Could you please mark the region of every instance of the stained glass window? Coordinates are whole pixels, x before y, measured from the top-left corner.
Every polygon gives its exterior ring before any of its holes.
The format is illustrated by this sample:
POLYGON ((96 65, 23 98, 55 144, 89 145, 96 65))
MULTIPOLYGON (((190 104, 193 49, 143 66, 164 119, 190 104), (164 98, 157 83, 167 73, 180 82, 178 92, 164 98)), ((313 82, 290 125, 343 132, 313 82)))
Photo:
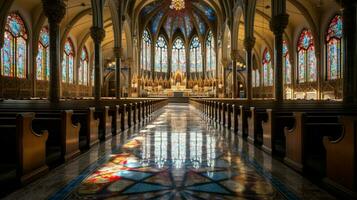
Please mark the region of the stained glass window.
POLYGON ((259 87, 260 85, 260 74, 258 69, 254 70, 253 69, 252 76, 252 83, 253 87, 259 87))
POLYGON ((213 78, 215 77, 216 67, 216 58, 215 47, 215 43, 212 31, 209 31, 206 41, 206 69, 208 77, 213 78))
POLYGON ((83 47, 82 50, 80 60, 80 64, 78 72, 78 83, 81 85, 88 85, 88 53, 86 47, 83 47))
POLYGON ((290 61, 290 57, 288 49, 287 43, 284 39, 283 44, 283 61, 284 77, 284 83, 287 84, 291 84, 291 77, 292 69, 290 61))
POLYGON ((64 51, 62 63, 62 82, 71 83, 73 83, 74 79, 73 80, 74 62, 74 49, 73 44, 70 38, 67 38, 67 40, 64 47, 64 51))
POLYGON ((168 71, 168 48, 167 43, 163 36, 159 36, 157 42, 156 41, 155 59, 155 72, 163 72, 167 73, 168 71))
POLYGON ((336 15, 331 21, 328 28, 327 33, 326 39, 327 49, 326 47, 327 53, 327 70, 326 68, 327 76, 327 80, 331 80, 340 79, 342 76, 342 70, 343 60, 342 62, 343 54, 342 42, 343 34, 343 21, 341 16, 340 15, 336 15))
POLYGON ((47 27, 43 27, 40 32, 39 40, 38 45, 38 51, 36 59, 36 63, 37 69, 36 68, 37 74, 37 80, 49 80, 49 34, 48 29, 47 27))
POLYGON ((144 30, 142 38, 141 47, 141 69, 145 71, 150 72, 151 70, 151 38, 148 31, 146 30, 144 30))
POLYGON ((271 86, 273 85, 273 81, 274 79, 272 66, 271 55, 268 49, 266 47, 263 53, 263 63, 262 61, 263 67, 263 82, 264 86, 271 86))
POLYGON ((202 51, 201 44, 198 37, 196 35, 192 40, 190 46, 190 67, 191 73, 196 73, 196 79, 198 74, 199 73, 203 72, 202 59, 202 51))
POLYGON ((176 71, 180 71, 183 73, 187 72, 186 71, 186 59, 185 48, 183 40, 181 38, 177 38, 174 43, 173 45, 172 56, 172 72, 175 73, 176 71))
POLYGON ((316 81, 317 77, 317 71, 316 62, 315 49, 314 44, 313 37, 310 31, 306 29, 304 29, 301 34, 298 43, 298 81, 299 83, 310 82, 316 81))
POLYGON ((4 44, 1 50, 1 63, 0 61, 1 75, 3 76, 23 78, 27 78, 27 32, 24 23, 23 19, 15 12, 8 15, 6 24, 5 28, 4 39, 4 44))

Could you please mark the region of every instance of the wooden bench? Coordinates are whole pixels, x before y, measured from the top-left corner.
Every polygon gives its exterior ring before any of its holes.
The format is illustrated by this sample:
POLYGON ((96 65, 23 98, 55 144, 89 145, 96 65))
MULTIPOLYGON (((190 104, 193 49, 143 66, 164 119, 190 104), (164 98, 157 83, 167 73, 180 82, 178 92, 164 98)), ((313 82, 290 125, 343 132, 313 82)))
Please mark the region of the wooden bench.
POLYGON ((344 193, 349 194, 352 196, 356 197, 357 191, 357 150, 357 118, 349 116, 343 116, 340 120, 343 127, 341 134, 337 139, 332 137, 326 136, 323 139, 323 144, 326 150, 326 177, 324 181, 331 186, 340 190, 344 193))
POLYGON ((73 119, 74 122, 78 122, 84 126, 81 126, 80 135, 80 147, 82 151, 91 147, 99 142, 99 128, 100 120, 95 117, 95 107, 91 107, 85 110, 74 110, 73 119))
POLYGON ((104 141, 112 136, 112 129, 113 117, 109 115, 110 106, 104 106, 104 107, 96 109, 96 117, 100 119, 99 132, 99 139, 102 141, 104 141))
POLYGON ((79 134, 81 126, 80 123, 73 124, 72 122, 73 110, 65 110, 67 111, 38 112, 33 122, 33 128, 36 132, 36 130, 46 129, 49 133, 49 139, 48 137, 46 152, 47 150, 48 163, 55 163, 59 164, 62 160, 66 161, 79 155, 79 134), (58 159, 58 153, 60 153, 61 160, 58 159))
POLYGON ((48 168, 46 164, 46 143, 48 136, 48 132, 43 130, 41 134, 35 133, 32 129, 32 121, 35 115, 34 113, 21 113, 13 117, 12 123, 8 118, 7 125, 0 125, 0 150, 2 158, 0 162, 1 166, 0 171, 0 182, 2 187, 2 191, 6 192, 6 188, 13 186, 11 183, 13 179, 15 183, 25 184, 37 178, 47 172, 48 168))

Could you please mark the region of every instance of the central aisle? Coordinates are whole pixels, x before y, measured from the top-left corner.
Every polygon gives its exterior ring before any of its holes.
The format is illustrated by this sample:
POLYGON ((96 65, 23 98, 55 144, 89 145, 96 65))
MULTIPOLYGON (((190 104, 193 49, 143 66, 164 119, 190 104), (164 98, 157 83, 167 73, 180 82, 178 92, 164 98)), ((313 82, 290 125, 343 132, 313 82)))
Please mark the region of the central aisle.
POLYGON ((205 123, 198 112, 187 104, 171 104, 164 109, 154 121, 141 129, 137 135, 130 136, 114 155, 113 153, 104 164, 98 168, 73 189, 68 198, 84 199, 91 198, 140 199, 235 199, 239 197, 253 199, 283 199, 282 193, 278 192, 267 179, 242 159, 237 151, 237 142, 228 131, 221 131, 205 123))

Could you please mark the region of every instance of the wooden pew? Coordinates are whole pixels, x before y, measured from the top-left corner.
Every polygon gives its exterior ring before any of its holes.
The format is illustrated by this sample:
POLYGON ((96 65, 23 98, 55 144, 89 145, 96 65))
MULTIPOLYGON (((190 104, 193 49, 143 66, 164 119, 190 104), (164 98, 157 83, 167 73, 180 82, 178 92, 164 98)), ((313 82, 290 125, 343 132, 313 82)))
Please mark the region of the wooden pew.
POLYGON ((120 107, 119 105, 115 105, 110 111, 110 115, 111 115, 113 119, 112 122, 112 129, 113 135, 121 134, 119 133, 122 131, 121 126, 121 116, 120 107))
POLYGON ((80 123, 73 124, 72 122, 73 110, 64 110, 66 111, 40 112, 36 113, 35 118, 33 122, 33 128, 36 132, 36 130, 46 129, 49 133, 49 137, 47 141, 47 146, 46 150, 47 154, 47 161, 49 165, 55 165, 67 160, 71 159, 79 155, 79 141, 80 123), (58 157, 58 153, 60 153, 60 158, 58 157))
POLYGON ((284 132, 286 139, 286 154, 284 160, 288 165, 292 167, 296 170, 302 172, 312 172, 316 176, 323 176, 325 167, 324 164, 324 153, 322 141, 324 136, 329 136, 334 137, 341 130, 341 126, 336 115, 332 115, 316 113, 312 113, 294 112, 295 123, 292 129, 285 128, 284 132))
POLYGON ((74 110, 73 119, 73 121, 78 122, 83 125, 81 126, 80 133, 80 146, 81 150, 83 150, 91 147, 99 142, 99 128, 100 120, 95 118, 95 107, 91 107, 85 110, 74 110))
POLYGON ((326 177, 324 181, 331 186, 338 189, 347 194, 351 194, 356 197, 357 191, 357 150, 357 117, 342 116, 340 120, 343 126, 343 130, 339 138, 334 138, 326 136, 323 139, 323 144, 326 150, 326 177))
POLYGON ((7 187, 11 187, 8 182, 12 179, 21 184, 27 183, 37 178, 47 172, 48 168, 46 164, 46 143, 48 136, 48 132, 43 130, 41 134, 35 133, 32 129, 32 121, 35 115, 34 113, 22 113, 13 118, 13 122, 6 125, 0 125, 1 139, 0 151, 2 156, 0 163, 1 167, 0 173, 2 178, 6 180, 0 180, 1 185, 5 191, 7 187))
POLYGON ((244 108, 244 106, 239 106, 239 112, 237 118, 237 122, 238 122, 237 126, 238 134, 239 136, 244 137, 246 133, 247 125, 246 116, 244 108))
POLYGON ((231 119, 231 129, 235 134, 238 130, 238 108, 237 106, 233 104, 232 106, 231 119))
POLYGON ((96 114, 97 116, 100 120, 99 131, 100 129, 99 135, 99 139, 103 141, 104 141, 110 137, 112 136, 112 127, 113 117, 109 115, 110 106, 105 106, 102 108, 96 109, 96 114))
POLYGON ((127 108, 127 104, 123 104, 121 107, 121 127, 122 131, 126 130, 128 127, 128 115, 127 108))
POLYGON ((232 105, 228 103, 226 105, 226 113, 225 120, 226 118, 225 122, 226 121, 225 125, 229 130, 231 127, 231 122, 232 124, 231 118, 232 114, 231 116, 232 110, 232 105))

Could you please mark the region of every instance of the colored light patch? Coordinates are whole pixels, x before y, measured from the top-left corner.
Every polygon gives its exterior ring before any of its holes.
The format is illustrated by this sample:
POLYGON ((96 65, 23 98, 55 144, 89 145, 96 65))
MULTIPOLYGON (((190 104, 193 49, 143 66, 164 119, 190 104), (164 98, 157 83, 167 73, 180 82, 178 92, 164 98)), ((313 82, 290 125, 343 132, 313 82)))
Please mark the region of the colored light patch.
POLYGON ((135 139, 130 141, 124 145, 123 146, 124 149, 130 149, 137 148, 141 146, 141 142, 138 140, 135 139))
POLYGON ((163 190, 166 190, 170 188, 168 187, 159 185, 144 183, 140 183, 136 184, 124 192, 124 194, 140 193, 151 192, 163 190))
POLYGON ((129 171, 123 170, 125 171, 120 171, 116 173, 117 176, 129 179, 138 181, 146 178, 152 175, 149 173, 134 171, 129 171))
POLYGON ((195 191, 199 191, 203 192, 212 193, 229 194, 231 193, 219 185, 215 183, 208 183, 210 184, 206 184, 195 186, 187 187, 187 189, 195 191))
POLYGON ((231 175, 227 173, 229 172, 224 171, 220 172, 208 172, 201 174, 203 175, 214 180, 214 181, 218 181, 230 178, 231 176, 231 175))

